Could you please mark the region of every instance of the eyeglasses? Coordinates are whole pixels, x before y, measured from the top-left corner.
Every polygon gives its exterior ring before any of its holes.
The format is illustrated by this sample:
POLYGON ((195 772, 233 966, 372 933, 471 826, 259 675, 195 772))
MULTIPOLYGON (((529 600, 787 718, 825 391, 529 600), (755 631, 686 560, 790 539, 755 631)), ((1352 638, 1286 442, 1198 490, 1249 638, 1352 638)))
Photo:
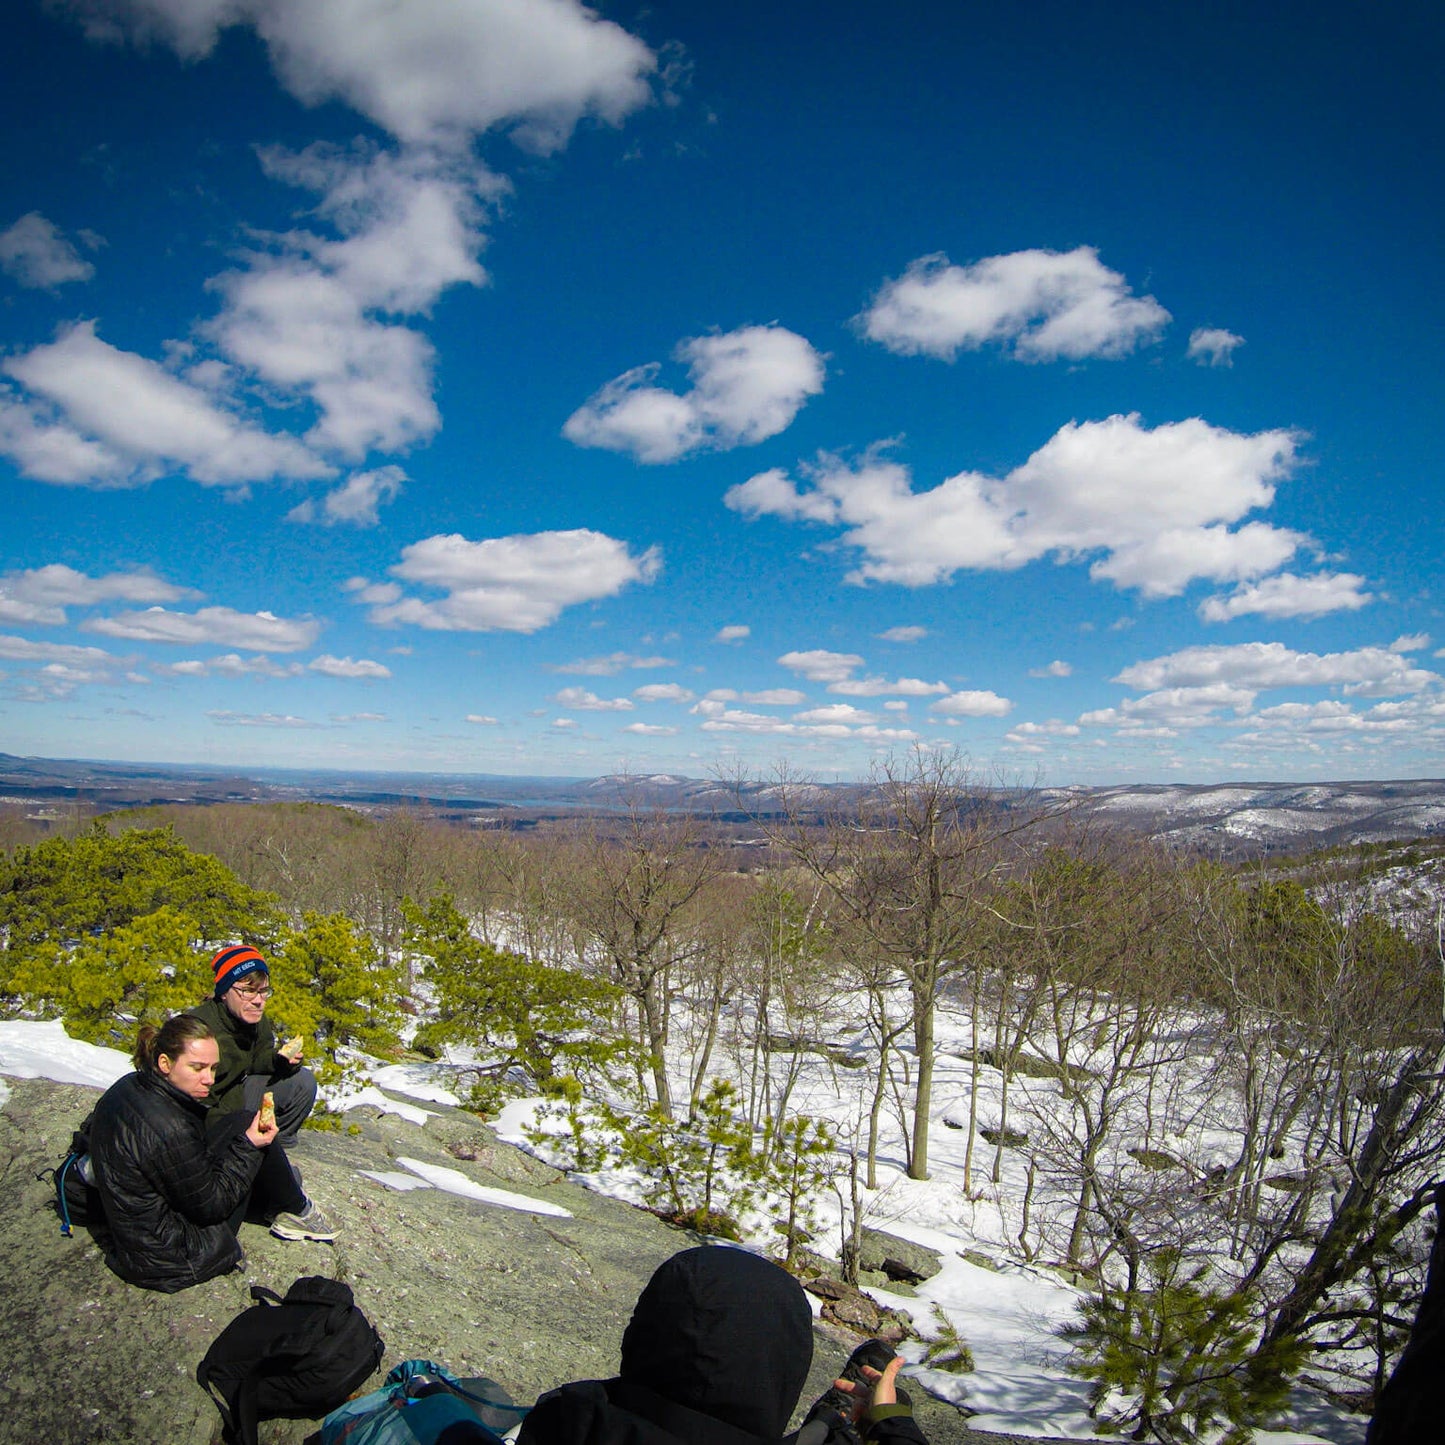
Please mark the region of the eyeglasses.
POLYGON ((250 988, 237 986, 233 991, 247 1000, 264 1000, 270 997, 274 991, 272 987, 250 988))

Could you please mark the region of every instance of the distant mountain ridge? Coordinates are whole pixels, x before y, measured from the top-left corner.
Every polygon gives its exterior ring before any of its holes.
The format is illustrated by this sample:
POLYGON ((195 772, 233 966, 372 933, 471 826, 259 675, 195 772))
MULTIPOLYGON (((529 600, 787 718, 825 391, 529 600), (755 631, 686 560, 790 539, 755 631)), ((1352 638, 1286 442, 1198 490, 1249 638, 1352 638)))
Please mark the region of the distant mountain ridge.
MULTIPOLYGON (((481 774, 245 768, 29 758, 0 753, 0 804, 33 808, 82 807, 86 813, 168 803, 315 801, 379 812, 414 805, 465 818, 526 813, 552 816, 618 810, 630 804, 688 812, 723 814, 737 822, 746 812, 775 812, 776 785, 756 779, 736 790, 731 783, 668 773, 607 775, 593 778, 517 777, 481 774)), ((1195 784, 1133 784, 1040 788, 1035 795, 1049 804, 1069 804, 1074 814, 1175 843, 1229 856, 1445 836, 1445 779, 1195 784)), ((817 784, 818 803, 859 784, 817 784)))

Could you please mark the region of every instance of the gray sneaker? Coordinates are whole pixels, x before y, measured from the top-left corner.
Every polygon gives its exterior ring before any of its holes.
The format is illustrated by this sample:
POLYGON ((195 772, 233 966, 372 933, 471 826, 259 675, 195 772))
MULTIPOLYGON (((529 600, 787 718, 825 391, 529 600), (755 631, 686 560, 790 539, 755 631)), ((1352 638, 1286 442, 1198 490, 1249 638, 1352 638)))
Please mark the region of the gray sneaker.
POLYGON ((283 1240, 294 1241, 310 1240, 320 1242, 330 1242, 335 1240, 337 1231, 315 1203, 309 1200, 301 1213, 282 1212, 276 1215, 271 1222, 270 1229, 273 1235, 283 1240))

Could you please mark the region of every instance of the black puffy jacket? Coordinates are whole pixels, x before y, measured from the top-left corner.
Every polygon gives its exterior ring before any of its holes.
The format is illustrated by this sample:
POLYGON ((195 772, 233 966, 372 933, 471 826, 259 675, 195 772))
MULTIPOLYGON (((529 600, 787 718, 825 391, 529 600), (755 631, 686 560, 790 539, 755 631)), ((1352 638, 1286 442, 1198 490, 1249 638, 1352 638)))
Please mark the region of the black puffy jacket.
POLYGON ((132 1284, 170 1294, 230 1270, 241 1257, 240 1247, 226 1220, 248 1195, 262 1161, 262 1153, 240 1132, 208 1151, 205 1127, 206 1107, 178 1090, 158 1072, 142 1070, 123 1077, 106 1092, 94 1111, 90 1133, 91 1155, 112 1241, 105 1259, 113 1271, 132 1284))
MULTIPOLYGON (((524 1421, 517 1445, 748 1445, 780 1440, 808 1376, 813 1350, 812 1313, 799 1283, 777 1265, 743 1251, 724 1247, 703 1247, 676 1254, 656 1271, 639 1299, 623 1338, 619 1376, 614 1379, 569 1383, 542 1396, 524 1421)), ((877 1438, 891 1445, 925 1445, 913 1419, 901 1415, 877 1426, 877 1438)))

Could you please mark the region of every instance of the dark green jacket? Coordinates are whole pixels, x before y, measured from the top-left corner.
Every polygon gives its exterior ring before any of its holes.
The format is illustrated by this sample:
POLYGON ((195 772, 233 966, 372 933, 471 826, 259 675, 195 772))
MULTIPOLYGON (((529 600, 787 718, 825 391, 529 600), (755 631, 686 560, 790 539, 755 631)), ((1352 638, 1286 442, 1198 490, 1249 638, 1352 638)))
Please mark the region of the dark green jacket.
POLYGON ((247 1076, 288 1077, 300 1067, 278 1053, 273 1025, 265 1014, 255 1026, 244 1024, 220 1000, 210 999, 188 1012, 211 1027, 219 1047, 219 1062, 211 1092, 212 1112, 218 1116, 244 1108, 244 1082, 247 1076))

